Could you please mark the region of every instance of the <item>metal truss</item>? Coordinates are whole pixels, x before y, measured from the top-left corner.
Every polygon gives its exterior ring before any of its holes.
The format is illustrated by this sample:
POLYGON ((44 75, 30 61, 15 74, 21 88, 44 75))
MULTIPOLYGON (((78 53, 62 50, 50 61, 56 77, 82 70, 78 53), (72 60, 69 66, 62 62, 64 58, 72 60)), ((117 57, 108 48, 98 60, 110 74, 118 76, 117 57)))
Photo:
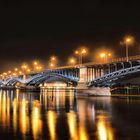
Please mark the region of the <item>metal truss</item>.
POLYGON ((119 70, 105 75, 99 78, 97 78, 92 81, 87 83, 87 86, 96 86, 101 85, 105 86, 109 85, 115 81, 122 78, 127 76, 131 74, 133 74, 139 72, 140 72, 140 65, 132 67, 119 70))

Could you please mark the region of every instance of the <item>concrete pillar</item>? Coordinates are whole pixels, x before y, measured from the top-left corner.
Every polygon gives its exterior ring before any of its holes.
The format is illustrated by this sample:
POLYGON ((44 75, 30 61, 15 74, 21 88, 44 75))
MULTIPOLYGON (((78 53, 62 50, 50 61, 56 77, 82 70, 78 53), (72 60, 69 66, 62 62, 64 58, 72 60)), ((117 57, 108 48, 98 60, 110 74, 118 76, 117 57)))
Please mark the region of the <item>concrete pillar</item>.
POLYGON ((80 69, 79 77, 80 75, 80 79, 79 82, 87 82, 87 79, 88 71, 87 67, 80 67, 79 71, 80 69))
POLYGON ((85 89, 89 88, 87 87, 87 83, 89 79, 88 74, 89 76, 89 71, 87 67, 85 66, 81 66, 79 69, 79 81, 77 87, 77 89, 85 89))

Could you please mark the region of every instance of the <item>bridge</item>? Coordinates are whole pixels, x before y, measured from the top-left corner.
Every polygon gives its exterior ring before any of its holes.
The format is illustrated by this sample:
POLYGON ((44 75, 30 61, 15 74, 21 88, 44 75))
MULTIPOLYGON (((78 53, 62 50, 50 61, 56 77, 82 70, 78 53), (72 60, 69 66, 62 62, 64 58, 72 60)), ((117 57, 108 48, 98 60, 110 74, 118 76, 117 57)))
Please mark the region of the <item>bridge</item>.
POLYGON ((113 59, 107 62, 99 63, 92 62, 88 63, 80 64, 82 65, 67 66, 59 67, 51 69, 46 69, 38 73, 34 72, 32 72, 29 74, 20 75, 16 76, 8 77, 5 78, 0 80, 0 86, 3 87, 14 87, 19 85, 25 87, 39 87, 55 82, 62 82, 66 84, 68 86, 74 86, 80 89, 83 88, 90 88, 88 89, 95 87, 110 87, 119 84, 124 84, 132 83, 134 78, 137 83, 135 84, 139 84, 140 66, 140 56, 131 56, 133 57, 129 57, 129 61, 126 61, 126 58, 119 58, 113 59))

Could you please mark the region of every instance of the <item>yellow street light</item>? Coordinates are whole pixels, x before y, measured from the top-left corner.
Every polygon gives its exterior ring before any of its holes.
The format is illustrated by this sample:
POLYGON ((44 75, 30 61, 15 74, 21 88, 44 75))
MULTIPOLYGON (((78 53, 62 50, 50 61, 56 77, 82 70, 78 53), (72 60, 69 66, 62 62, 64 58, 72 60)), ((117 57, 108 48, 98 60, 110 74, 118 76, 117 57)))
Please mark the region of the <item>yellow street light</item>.
POLYGON ((134 37, 130 35, 128 35, 124 37, 123 41, 126 47, 126 61, 128 62, 129 61, 129 57, 128 46, 133 44, 134 42, 134 37))
POLYGON ((29 69, 27 69, 28 74, 31 70, 29 69))
POLYGON ((113 55, 110 53, 102 52, 104 53, 100 53, 100 58, 103 58, 106 63, 108 61, 108 57, 111 57, 113 55))
POLYGON ((14 73, 11 75, 15 76, 18 74, 14 73))
POLYGON ((56 61, 56 57, 54 56, 52 56, 51 59, 51 61, 56 61))
POLYGON ((100 56, 102 58, 103 58, 107 55, 105 53, 101 53, 100 56))
POLYGON ((8 71, 8 74, 11 74, 11 71, 8 71))
POLYGON ((76 53, 74 54, 78 55, 79 63, 80 64, 82 64, 82 59, 84 54, 85 56, 87 53, 87 49, 85 48, 80 48, 74 52, 76 53))
POLYGON ((21 68, 26 70, 27 69, 27 65, 25 64, 24 63, 21 67, 21 68))
POLYGON ((69 64, 73 64, 72 65, 76 64, 76 59, 74 58, 70 58, 69 60, 69 64))
POLYGON ((18 68, 13 69, 16 71, 18 71, 18 68))
POLYGON ((86 54, 87 52, 85 48, 84 47, 81 51, 82 54, 86 54))
POLYGON ((50 67, 53 68, 55 66, 54 63, 50 63, 50 67))
POLYGON ((38 63, 37 61, 33 61, 35 62, 33 63, 35 66, 39 64, 38 63))
POLYGON ((22 73, 20 70, 19 72, 20 76, 22 73))
POLYGON ((43 69, 42 68, 42 66, 39 66, 39 70, 43 69))
POLYGON ((41 70, 42 68, 42 66, 36 66, 36 70, 41 70))
POLYGON ((80 53, 79 52, 77 49, 75 52, 76 55, 80 53))
POLYGON ((111 57, 113 55, 110 53, 108 53, 108 56, 111 57))
POLYGON ((7 73, 5 72, 2 74, 5 76, 7 76, 7 73))

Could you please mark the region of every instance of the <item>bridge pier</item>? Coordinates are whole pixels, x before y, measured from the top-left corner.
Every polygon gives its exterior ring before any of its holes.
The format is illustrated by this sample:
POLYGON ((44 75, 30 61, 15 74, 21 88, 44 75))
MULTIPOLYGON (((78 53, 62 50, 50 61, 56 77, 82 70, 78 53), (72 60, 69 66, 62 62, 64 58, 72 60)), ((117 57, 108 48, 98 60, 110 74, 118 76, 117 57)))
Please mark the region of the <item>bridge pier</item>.
POLYGON ((101 68, 93 67, 89 67, 83 66, 85 67, 80 67, 79 70, 79 81, 77 87, 76 86, 77 91, 77 95, 84 96, 109 96, 111 95, 110 90, 110 88, 106 87, 88 87, 87 83, 94 80, 96 77, 100 77, 104 74, 104 70, 101 68))

